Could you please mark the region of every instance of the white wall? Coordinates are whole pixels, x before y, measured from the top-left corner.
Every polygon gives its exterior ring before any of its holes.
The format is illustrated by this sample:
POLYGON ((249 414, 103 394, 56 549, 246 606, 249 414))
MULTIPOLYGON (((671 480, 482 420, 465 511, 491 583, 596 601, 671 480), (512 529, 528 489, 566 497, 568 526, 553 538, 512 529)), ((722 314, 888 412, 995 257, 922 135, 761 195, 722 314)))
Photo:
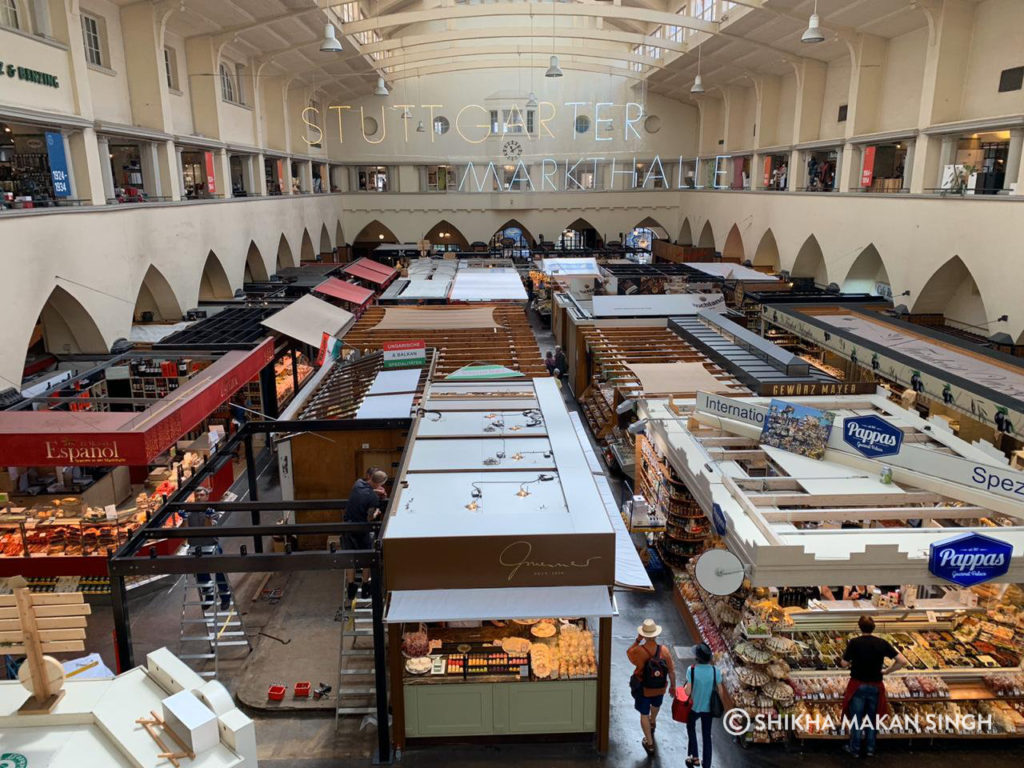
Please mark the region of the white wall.
POLYGON ((105 20, 107 48, 109 61, 104 61, 106 71, 92 68, 88 68, 88 81, 92 99, 94 115, 97 120, 107 121, 129 125, 133 124, 132 113, 126 71, 126 65, 118 6, 107 0, 88 0, 81 3, 82 11, 96 17, 101 17, 105 20))
POLYGON ((182 37, 167 30, 165 34, 165 45, 175 49, 177 61, 177 80, 180 93, 170 92, 169 97, 173 130, 176 135, 183 135, 192 134, 194 130, 193 124, 191 102, 189 77, 185 57, 185 43, 182 37))
POLYGON ((988 116, 1018 114, 1024 111, 1024 90, 998 93, 999 74, 1004 69, 1024 65, 1024 3, 1019 0, 988 0, 976 6, 975 19, 961 113, 961 119, 971 119, 988 116))
POLYGON ((929 32, 927 28, 923 28, 892 39, 888 42, 884 73, 877 111, 877 128, 878 132, 913 128, 917 125, 921 94, 921 83, 923 79, 929 32))
POLYGON ((55 88, 4 76, 0 80, 2 87, 0 94, 0 104, 27 108, 49 112, 72 114, 75 108, 74 97, 74 88, 70 71, 69 54, 64 46, 53 45, 0 28, 0 60, 6 65, 22 66, 58 77, 59 87, 55 88))
POLYGON ((795 74, 789 73, 781 78, 775 143, 781 145, 790 144, 793 138, 794 114, 796 102, 797 87, 795 74))
POLYGON ((842 138, 845 134, 845 123, 839 123, 837 119, 839 106, 848 103, 851 68, 850 57, 845 55, 830 62, 827 69, 826 82, 819 128, 819 139, 842 138))

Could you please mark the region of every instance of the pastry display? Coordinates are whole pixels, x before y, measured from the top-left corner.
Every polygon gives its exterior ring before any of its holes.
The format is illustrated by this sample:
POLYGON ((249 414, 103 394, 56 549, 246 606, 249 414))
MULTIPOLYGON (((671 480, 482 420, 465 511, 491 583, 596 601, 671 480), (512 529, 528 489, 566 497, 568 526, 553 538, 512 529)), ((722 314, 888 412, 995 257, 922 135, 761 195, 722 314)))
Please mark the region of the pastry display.
POLYGON ((506 653, 520 655, 524 655, 528 653, 530 648, 531 643, 528 639, 517 637, 508 637, 500 640, 499 643, 501 647, 506 653))
POLYGON ((413 632, 406 633, 403 637, 401 649, 403 654, 408 658, 422 657, 428 655, 430 651, 430 645, 428 636, 426 630, 421 628, 420 630, 413 632))
POLYGON ((408 658, 405 663, 405 669, 409 674, 418 675, 427 674, 431 669, 433 665, 433 660, 428 656, 408 658))
POLYGON ((531 627, 531 634, 538 638, 549 638, 554 636, 557 630, 553 624, 547 621, 541 621, 531 627))

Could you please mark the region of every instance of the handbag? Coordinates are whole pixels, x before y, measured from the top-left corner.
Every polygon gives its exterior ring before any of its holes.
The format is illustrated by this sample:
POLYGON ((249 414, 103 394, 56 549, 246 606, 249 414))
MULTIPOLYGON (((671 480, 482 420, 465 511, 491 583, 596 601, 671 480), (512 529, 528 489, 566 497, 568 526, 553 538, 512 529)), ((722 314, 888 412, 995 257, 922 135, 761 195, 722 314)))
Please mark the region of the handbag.
POLYGON ((635 699, 642 695, 643 688, 642 687, 642 682, 640 678, 634 674, 631 674, 629 680, 630 695, 635 699))
POLYGON ((675 693, 672 705, 672 720, 679 722, 686 723, 689 721, 693 704, 693 699, 686 694, 684 686, 679 686, 675 689, 675 693))
POLYGON ((725 709, 724 704, 719 693, 717 681, 718 677, 718 672, 716 668, 712 666, 713 672, 713 686, 709 706, 709 713, 712 718, 719 718, 723 717, 725 709))

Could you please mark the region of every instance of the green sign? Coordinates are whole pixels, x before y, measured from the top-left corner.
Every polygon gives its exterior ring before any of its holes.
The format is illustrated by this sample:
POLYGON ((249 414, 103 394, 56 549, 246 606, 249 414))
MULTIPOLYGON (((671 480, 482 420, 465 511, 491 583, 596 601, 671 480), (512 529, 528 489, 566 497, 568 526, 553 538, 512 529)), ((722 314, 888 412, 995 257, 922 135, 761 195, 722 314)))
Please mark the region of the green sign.
POLYGON ((23 755, 19 753, 4 753, 0 755, 0 768, 27 768, 28 764, 28 759, 23 755))
MULTIPOLYGON (((59 88, 60 86, 57 76, 35 70, 30 68, 18 66, 0 61, 0 77, 6 76, 7 78, 16 79, 53 88, 59 88)), ((0 763, 0 768, 5 768, 7 767, 0 763)))

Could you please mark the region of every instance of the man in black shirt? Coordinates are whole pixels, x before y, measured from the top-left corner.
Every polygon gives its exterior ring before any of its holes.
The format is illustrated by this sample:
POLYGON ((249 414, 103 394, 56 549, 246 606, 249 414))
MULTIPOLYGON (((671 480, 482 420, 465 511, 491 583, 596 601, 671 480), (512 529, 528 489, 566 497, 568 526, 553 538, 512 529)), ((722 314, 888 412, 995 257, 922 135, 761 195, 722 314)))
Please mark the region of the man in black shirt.
MULTIPOLYGON (((357 523, 365 523, 377 519, 387 497, 384 486, 388 478, 384 471, 372 468, 366 479, 361 478, 355 482, 349 494, 343 518, 344 522, 357 523)), ((343 538, 344 549, 367 550, 372 548, 372 537, 369 531, 347 532, 343 538)), ((361 579, 365 596, 368 590, 369 576, 368 571, 364 568, 361 579)), ((349 599, 353 598, 358 587, 357 583, 360 579, 356 578, 348 587, 349 599)))
POLYGON ((868 757, 874 756, 877 732, 875 726, 877 714, 887 714, 887 704, 882 677, 906 666, 907 660, 888 641, 874 636, 875 622, 869 615, 862 615, 857 623, 863 634, 850 640, 840 663, 845 668, 851 668, 851 677, 844 699, 843 713, 852 719, 850 742, 845 748, 853 757, 859 757, 862 738, 863 737, 868 757), (886 658, 894 660, 887 668, 882 669, 886 658))

